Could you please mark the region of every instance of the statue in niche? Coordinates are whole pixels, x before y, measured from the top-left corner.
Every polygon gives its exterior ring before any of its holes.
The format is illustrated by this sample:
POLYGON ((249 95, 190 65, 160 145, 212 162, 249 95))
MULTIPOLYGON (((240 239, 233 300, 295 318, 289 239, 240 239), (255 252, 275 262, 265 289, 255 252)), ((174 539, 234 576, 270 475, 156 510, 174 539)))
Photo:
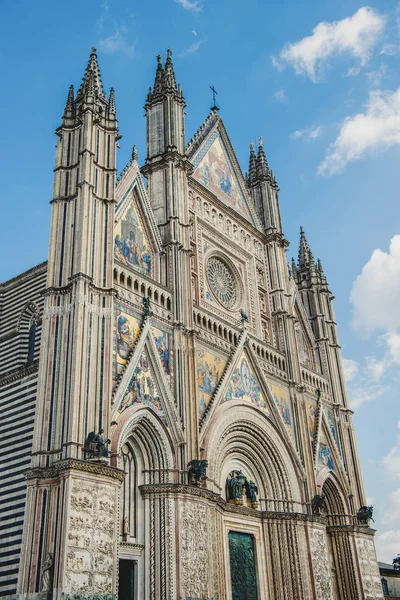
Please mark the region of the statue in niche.
POLYGON ((198 460, 194 459, 188 463, 188 483, 191 485, 200 485, 203 481, 207 480, 206 471, 208 467, 208 460, 202 459, 204 460, 198 460))
POLYGON ((48 552, 46 558, 43 563, 41 571, 41 588, 43 592, 51 592, 51 584, 52 574, 53 562, 52 555, 48 552))
POLYGON ((258 504, 258 499, 257 497, 258 493, 258 489, 256 484, 255 482, 250 480, 251 481, 246 481, 245 488, 246 486, 246 495, 247 497, 251 502, 253 508, 257 508, 259 503, 258 504))
POLYGON ((233 500, 235 504, 243 504, 243 496, 246 492, 246 485, 247 481, 246 477, 241 470, 233 470, 229 475, 227 480, 228 494, 228 500, 233 500))
POLYGON ((102 434, 105 432, 102 428, 98 433, 92 432, 89 433, 85 442, 84 449, 86 458, 91 459, 108 459, 109 455, 108 447, 107 446, 111 443, 111 439, 104 439, 102 434))

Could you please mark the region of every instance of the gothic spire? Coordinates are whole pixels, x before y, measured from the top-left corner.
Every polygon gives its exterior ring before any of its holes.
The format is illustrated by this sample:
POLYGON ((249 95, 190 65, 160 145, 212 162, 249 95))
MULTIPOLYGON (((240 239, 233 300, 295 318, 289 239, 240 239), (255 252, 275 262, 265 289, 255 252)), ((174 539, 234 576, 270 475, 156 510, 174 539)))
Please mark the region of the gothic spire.
POLYGON ((297 279, 297 267, 296 262, 294 258, 295 257, 292 257, 291 262, 291 268, 292 274, 295 279, 297 279))
POLYGON ((67 98, 66 104, 65 106, 63 118, 68 118, 73 116, 74 108, 74 89, 73 85, 70 85, 67 98))
POLYGON ((116 114, 115 95, 115 91, 113 87, 110 90, 109 98, 108 102, 109 112, 115 114, 116 114))
POLYGON ((314 259, 308 243, 304 232, 303 227, 300 227, 300 236, 299 257, 298 264, 300 269, 310 266, 314 263, 314 259))
POLYGON ((158 94, 162 92, 162 87, 164 72, 161 56, 157 54, 157 66, 154 84, 153 88, 153 92, 154 94, 158 94))
POLYGON ((248 181, 249 185, 251 185, 256 182, 257 178, 257 159, 254 147, 254 143, 252 141, 250 144, 249 171, 248 172, 248 181))
POLYGON ((95 95, 105 99, 105 95, 101 79, 100 71, 97 58, 96 49, 92 48, 89 60, 82 81, 81 85, 78 91, 77 98, 86 94, 91 96, 95 95))
POLYGON ((163 85, 164 91, 172 88, 172 89, 176 90, 177 88, 176 80, 172 60, 172 53, 169 48, 167 51, 167 58, 165 64, 164 70, 163 85))
POLYGON ((268 165, 267 160, 263 146, 263 139, 260 135, 259 142, 257 161, 257 173, 258 177, 260 177, 267 176, 269 173, 269 169, 268 165))

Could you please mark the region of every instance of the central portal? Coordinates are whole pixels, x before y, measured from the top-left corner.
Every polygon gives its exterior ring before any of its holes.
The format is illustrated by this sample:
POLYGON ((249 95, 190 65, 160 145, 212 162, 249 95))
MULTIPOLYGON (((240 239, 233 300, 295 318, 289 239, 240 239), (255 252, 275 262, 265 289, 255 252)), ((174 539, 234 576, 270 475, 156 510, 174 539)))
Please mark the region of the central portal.
POLYGON ((229 531, 229 538, 230 570, 231 576, 232 600, 258 600, 257 581, 255 561, 254 539, 252 535, 239 532, 229 531))

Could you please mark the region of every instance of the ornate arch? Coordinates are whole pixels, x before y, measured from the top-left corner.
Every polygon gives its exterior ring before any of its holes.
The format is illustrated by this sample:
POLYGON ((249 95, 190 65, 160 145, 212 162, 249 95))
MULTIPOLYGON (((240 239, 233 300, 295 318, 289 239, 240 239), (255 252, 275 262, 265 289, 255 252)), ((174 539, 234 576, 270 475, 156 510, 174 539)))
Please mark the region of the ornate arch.
POLYGON ((135 405, 126 410, 122 415, 115 429, 112 433, 111 450, 115 460, 120 454, 122 446, 129 440, 130 445, 135 444, 143 457, 144 470, 155 470, 160 472, 170 470, 175 467, 175 457, 174 444, 170 433, 162 422, 154 412, 149 408, 143 405, 135 405))
POLYGON ((291 510, 294 503, 299 511, 299 504, 304 501, 301 482, 302 476, 284 441, 271 421, 258 410, 250 405, 239 402, 231 402, 222 405, 216 410, 207 432, 204 444, 206 455, 209 461, 208 473, 209 481, 214 483, 216 492, 221 492, 224 488, 226 475, 234 466, 243 467, 257 484, 260 498, 267 498, 277 500, 271 507, 275 510, 291 510))
POLYGON ((350 509, 346 493, 339 479, 333 472, 326 469, 322 469, 319 474, 317 480, 317 487, 321 489, 325 497, 325 505, 329 516, 330 515, 350 515, 350 509))

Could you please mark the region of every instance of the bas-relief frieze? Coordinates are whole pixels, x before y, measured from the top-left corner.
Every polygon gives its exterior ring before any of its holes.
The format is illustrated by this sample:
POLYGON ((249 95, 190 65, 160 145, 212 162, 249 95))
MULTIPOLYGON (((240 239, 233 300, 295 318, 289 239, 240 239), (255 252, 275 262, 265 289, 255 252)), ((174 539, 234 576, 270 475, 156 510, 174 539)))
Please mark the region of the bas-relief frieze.
POLYGON ((115 541, 116 496, 115 487, 102 482, 86 482, 73 478, 71 484, 70 509, 67 544, 67 553, 65 593, 73 595, 80 594, 94 594, 109 595, 113 593, 113 584, 115 541))
POLYGON ((383 598, 381 583, 379 573, 377 566, 377 561, 375 551, 374 543, 372 539, 367 539, 363 537, 356 538, 356 543, 361 574, 363 589, 365 596, 365 600, 375 600, 383 598))
POLYGON ((184 598, 209 598, 210 552, 209 541, 210 541, 209 520, 208 510, 206 506, 194 502, 186 501, 181 504, 180 509, 180 542, 181 546, 180 550, 181 556, 180 564, 181 568, 181 585, 180 596, 184 598))
POLYGON ((331 573, 328 553, 326 532, 324 530, 315 528, 310 531, 310 540, 311 554, 314 577, 316 597, 320 600, 333 600, 333 591, 331 579, 331 573))

